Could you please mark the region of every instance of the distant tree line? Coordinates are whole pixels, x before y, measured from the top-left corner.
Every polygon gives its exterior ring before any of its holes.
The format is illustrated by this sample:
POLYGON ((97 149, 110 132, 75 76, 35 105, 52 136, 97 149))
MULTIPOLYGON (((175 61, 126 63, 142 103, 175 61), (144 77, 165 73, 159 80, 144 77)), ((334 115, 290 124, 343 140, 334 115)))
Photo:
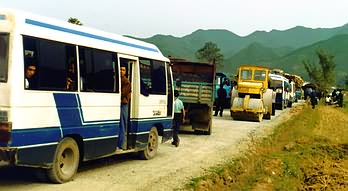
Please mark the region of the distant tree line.
POLYGON ((315 84, 318 88, 319 90, 323 91, 328 89, 334 86, 336 86, 336 75, 335 71, 336 65, 334 59, 335 57, 326 51, 320 49, 316 51, 316 55, 317 55, 319 60, 318 64, 310 63, 309 63, 308 59, 303 61, 304 66, 309 76, 311 82, 315 84))

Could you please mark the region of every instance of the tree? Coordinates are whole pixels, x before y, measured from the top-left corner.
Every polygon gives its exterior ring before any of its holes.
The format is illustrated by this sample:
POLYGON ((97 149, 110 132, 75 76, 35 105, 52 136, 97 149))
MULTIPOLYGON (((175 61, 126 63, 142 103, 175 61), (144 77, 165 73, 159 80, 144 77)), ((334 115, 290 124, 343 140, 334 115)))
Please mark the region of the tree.
POLYGON ((303 61, 304 66, 309 76, 311 81, 319 87, 319 89, 323 90, 336 85, 336 79, 335 69, 336 65, 334 61, 334 56, 330 54, 323 50, 317 50, 316 53, 319 59, 319 63, 320 67, 318 67, 314 64, 311 64, 307 61, 303 61))
POLYGON ((80 26, 84 24, 82 23, 76 18, 70 17, 68 20, 69 23, 75 24, 80 26))
POLYGON ((203 48, 199 49, 196 53, 196 57, 200 60, 202 60, 207 61, 207 62, 212 64, 216 64, 218 68, 222 68, 223 56, 220 52, 220 50, 216 44, 212 42, 206 42, 203 48))
POLYGON ((344 82, 345 88, 348 88, 348 74, 346 74, 344 78, 344 82))

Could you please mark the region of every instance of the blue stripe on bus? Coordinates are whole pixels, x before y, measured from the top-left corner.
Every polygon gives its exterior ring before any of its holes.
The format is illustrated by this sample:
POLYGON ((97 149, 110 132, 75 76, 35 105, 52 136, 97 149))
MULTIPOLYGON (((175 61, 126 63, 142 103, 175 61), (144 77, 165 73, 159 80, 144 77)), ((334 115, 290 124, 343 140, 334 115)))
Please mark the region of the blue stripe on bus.
MULTIPOLYGON (((45 127, 43 128, 19 129, 15 129, 12 131, 11 138, 12 141, 10 145, 12 147, 26 146, 30 145, 50 143, 59 142, 61 138, 61 133, 59 127, 45 127)), ((63 136, 72 134, 79 135, 84 139, 93 138, 104 137, 108 137, 118 135, 119 124, 105 124, 101 125, 100 124, 96 125, 75 126, 65 127, 64 130, 64 134, 63 136)), ((1 147, 6 145, 0 145, 1 147)))
POLYGON ((61 125, 62 128, 66 127, 75 126, 82 126, 82 122, 79 110, 79 106, 77 102, 76 96, 77 95, 73 94, 54 93, 54 99, 55 101, 58 114, 61 125))
POLYGON ((31 19, 27 19, 26 18, 25 23, 41 27, 59 31, 73 34, 86 37, 95 39, 99 40, 113 43, 131 47, 159 53, 160 52, 156 49, 139 45, 122 41, 109 38, 101 36, 88 33, 80 31, 70 29, 54 25, 37 21, 31 19))
POLYGON ((159 120, 140 121, 131 121, 130 124, 129 129, 129 133, 134 133, 149 132, 151 128, 155 126, 155 125, 162 126, 164 130, 165 129, 171 129, 172 127, 172 120, 170 119, 165 120, 161 119, 157 119, 159 120))
MULTIPOLYGON (((10 145, 12 147, 26 146, 30 145, 50 143, 58 142, 61 138, 60 129, 59 127, 45 127, 43 128, 19 129, 15 129, 12 131, 11 138, 12 141, 10 145)), ((118 136, 119 130, 119 123, 109 123, 105 124, 87 125, 63 127, 63 136, 72 134, 79 135, 84 139, 103 137, 118 136)), ((152 127, 157 124, 161 124, 164 129, 171 129, 172 125, 172 121, 169 119, 164 121, 163 120, 153 121, 131 122, 130 124, 129 133, 136 134, 140 134, 144 133, 149 132, 152 127)), ((4 145, 0 144, 0 146, 8 146, 4 145)))
MULTIPOLYGON (((11 136, 12 141, 10 145, 12 147, 24 146, 58 142, 61 138, 61 128, 63 132, 63 136, 72 134, 79 135, 84 139, 95 138, 105 138, 115 136, 117 137, 120 128, 119 127, 120 123, 116 119, 114 123, 107 122, 110 120, 100 121, 105 123, 93 124, 82 124, 82 115, 80 108, 81 106, 78 100, 79 98, 78 94, 58 93, 54 93, 54 98, 61 126, 61 127, 49 127, 25 129, 13 129, 11 136)), ((151 128, 156 125, 163 127, 163 129, 172 129, 172 120, 169 118, 156 118, 154 121, 153 119, 146 121, 145 119, 140 121, 131 121, 129 125, 129 133, 142 134, 150 131, 151 128)), ((0 144, 0 146, 8 146, 4 145, 0 144)))
POLYGON ((57 142, 60 140, 61 136, 61 132, 59 127, 47 127, 45 128, 22 129, 16 129, 12 130, 11 137, 11 141, 12 139, 10 146, 12 147, 23 146, 39 144, 52 143, 57 142))
POLYGON ((107 123, 109 124, 104 124, 88 125, 65 127, 63 128, 63 132, 64 136, 67 135, 73 134, 77 134, 81 136, 84 139, 92 138, 105 137, 118 135, 119 127, 119 123, 107 123))

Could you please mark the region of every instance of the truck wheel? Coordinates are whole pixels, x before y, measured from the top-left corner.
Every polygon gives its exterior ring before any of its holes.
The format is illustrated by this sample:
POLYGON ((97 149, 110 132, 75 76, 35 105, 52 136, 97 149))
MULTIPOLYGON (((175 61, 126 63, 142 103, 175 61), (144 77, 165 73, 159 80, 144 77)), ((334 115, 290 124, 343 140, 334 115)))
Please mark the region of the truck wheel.
POLYGON ((288 103, 288 107, 291 108, 292 106, 292 102, 289 101, 288 103))
POLYGON ((58 145, 55 154, 52 168, 48 170, 48 176, 51 181, 55 183, 63 183, 72 180, 73 178, 76 174, 79 164, 79 157, 80 157, 78 145, 74 139, 69 137, 65 137, 58 145))
POLYGON ((257 121, 259 122, 262 122, 263 117, 263 113, 259 113, 258 115, 257 113, 257 119, 258 117, 257 121))
POLYGON ((158 132, 156 127, 152 127, 149 133, 148 142, 146 147, 145 150, 141 151, 140 153, 140 157, 143 159, 147 160, 151 159, 156 155, 158 147, 158 132))
POLYGON ((210 119, 208 126, 208 130, 203 133, 206 135, 211 135, 212 123, 212 119, 210 119))
POLYGON ((271 118, 271 113, 269 111, 267 114, 262 117, 265 119, 266 119, 270 120, 271 118))

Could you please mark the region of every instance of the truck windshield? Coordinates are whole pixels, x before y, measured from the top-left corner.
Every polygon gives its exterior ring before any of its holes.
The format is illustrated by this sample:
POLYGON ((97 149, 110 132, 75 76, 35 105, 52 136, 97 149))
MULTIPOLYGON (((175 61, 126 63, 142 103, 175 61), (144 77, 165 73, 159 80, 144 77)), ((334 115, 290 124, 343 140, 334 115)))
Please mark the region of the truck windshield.
POLYGON ((254 75, 254 80, 264 81, 266 78, 266 71, 262 70, 255 70, 254 75))
POLYGON ((241 80, 252 80, 252 70, 248 70, 244 69, 241 71, 241 80))
POLYGON ((8 56, 9 38, 9 34, 0 33, 0 82, 7 82, 8 72, 8 56))

